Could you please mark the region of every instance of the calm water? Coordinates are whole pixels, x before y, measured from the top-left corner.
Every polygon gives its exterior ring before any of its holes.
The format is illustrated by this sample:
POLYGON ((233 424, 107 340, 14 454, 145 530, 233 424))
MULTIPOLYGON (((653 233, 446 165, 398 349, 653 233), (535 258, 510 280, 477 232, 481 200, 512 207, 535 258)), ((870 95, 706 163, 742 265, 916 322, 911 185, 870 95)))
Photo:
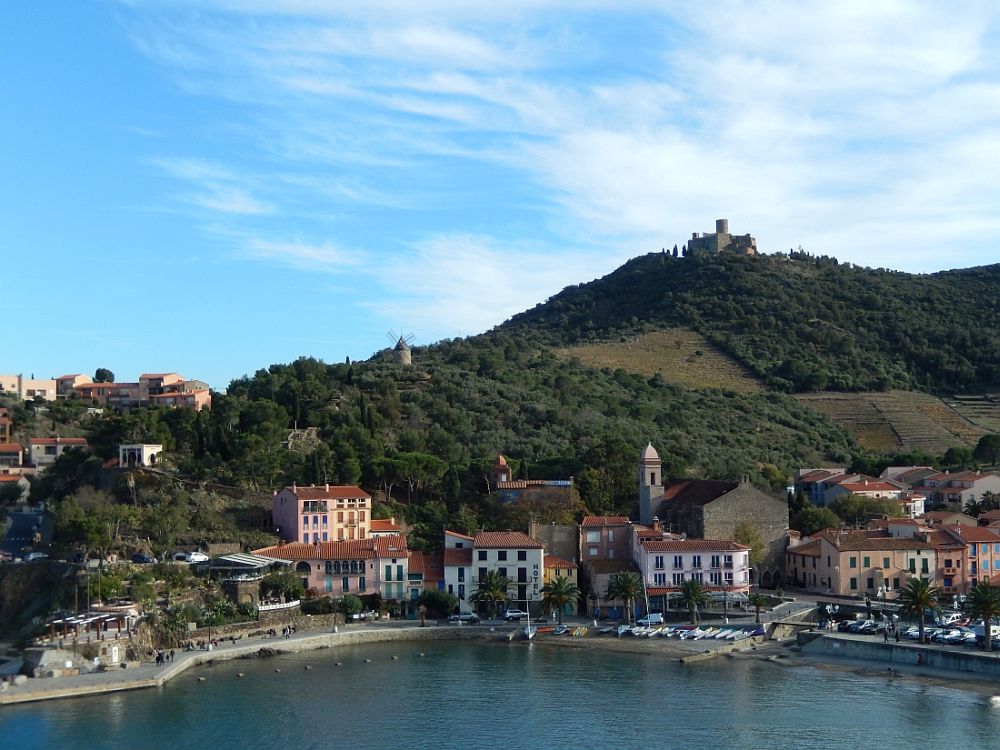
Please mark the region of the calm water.
POLYGON ((990 748, 1000 741, 1000 699, 903 681, 724 659, 689 667, 644 657, 549 648, 535 644, 491 645, 447 643, 369 645, 195 668, 161 689, 0 709, 0 748, 155 750, 222 750, 235 747, 299 750, 310 748, 546 748, 726 748, 752 749, 858 747, 990 748))

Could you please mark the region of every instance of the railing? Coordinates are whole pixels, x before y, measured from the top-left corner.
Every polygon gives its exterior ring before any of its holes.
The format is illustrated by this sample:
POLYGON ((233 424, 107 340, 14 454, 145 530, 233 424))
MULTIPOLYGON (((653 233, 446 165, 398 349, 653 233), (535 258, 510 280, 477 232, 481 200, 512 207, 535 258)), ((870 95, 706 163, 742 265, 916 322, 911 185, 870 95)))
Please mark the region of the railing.
POLYGON ((290 609, 299 606, 301 600, 294 600, 289 602, 269 604, 262 604, 257 607, 259 612, 275 611, 285 609, 290 609))

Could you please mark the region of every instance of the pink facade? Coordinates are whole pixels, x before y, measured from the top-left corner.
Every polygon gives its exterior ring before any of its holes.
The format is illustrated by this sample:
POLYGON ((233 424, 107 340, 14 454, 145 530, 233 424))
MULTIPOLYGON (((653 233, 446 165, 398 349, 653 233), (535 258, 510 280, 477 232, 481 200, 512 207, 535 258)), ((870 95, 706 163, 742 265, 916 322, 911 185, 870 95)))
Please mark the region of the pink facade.
POLYGON ((296 542, 256 550, 255 554, 291 561, 294 569, 301 577, 306 588, 315 590, 318 594, 339 597, 349 594, 362 596, 378 592, 383 598, 401 601, 407 597, 409 555, 404 537, 396 535, 348 541, 311 544, 296 542))
POLYGON ((272 499, 272 522, 277 527, 280 538, 290 542, 315 543, 366 539, 370 533, 372 498, 358 486, 342 486, 328 485, 301 487, 294 485, 275 493, 272 499))

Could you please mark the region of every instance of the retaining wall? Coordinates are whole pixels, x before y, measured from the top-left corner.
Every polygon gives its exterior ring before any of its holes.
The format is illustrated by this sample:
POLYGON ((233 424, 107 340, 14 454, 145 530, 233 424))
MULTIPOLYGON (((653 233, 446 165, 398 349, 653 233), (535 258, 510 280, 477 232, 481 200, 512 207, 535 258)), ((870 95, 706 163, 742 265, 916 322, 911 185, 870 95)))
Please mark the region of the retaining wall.
POLYGON ((931 645, 911 644, 864 640, 829 634, 825 634, 807 643, 801 644, 802 653, 806 654, 860 661, 875 661, 915 667, 973 673, 1000 678, 1000 656, 958 647, 940 647, 931 645))

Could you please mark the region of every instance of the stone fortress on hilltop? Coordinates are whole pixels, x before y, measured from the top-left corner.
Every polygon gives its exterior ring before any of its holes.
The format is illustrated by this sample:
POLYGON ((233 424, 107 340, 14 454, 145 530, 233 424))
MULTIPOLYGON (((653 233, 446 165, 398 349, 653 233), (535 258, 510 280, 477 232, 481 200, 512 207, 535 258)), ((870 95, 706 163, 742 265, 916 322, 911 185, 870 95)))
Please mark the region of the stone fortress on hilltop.
POLYGON ((749 234, 743 235, 730 235, 728 219, 716 219, 716 231, 712 233, 706 233, 702 234, 695 232, 687 243, 687 249, 689 253, 696 251, 702 251, 715 254, 726 252, 747 255, 757 255, 756 239, 749 234))

